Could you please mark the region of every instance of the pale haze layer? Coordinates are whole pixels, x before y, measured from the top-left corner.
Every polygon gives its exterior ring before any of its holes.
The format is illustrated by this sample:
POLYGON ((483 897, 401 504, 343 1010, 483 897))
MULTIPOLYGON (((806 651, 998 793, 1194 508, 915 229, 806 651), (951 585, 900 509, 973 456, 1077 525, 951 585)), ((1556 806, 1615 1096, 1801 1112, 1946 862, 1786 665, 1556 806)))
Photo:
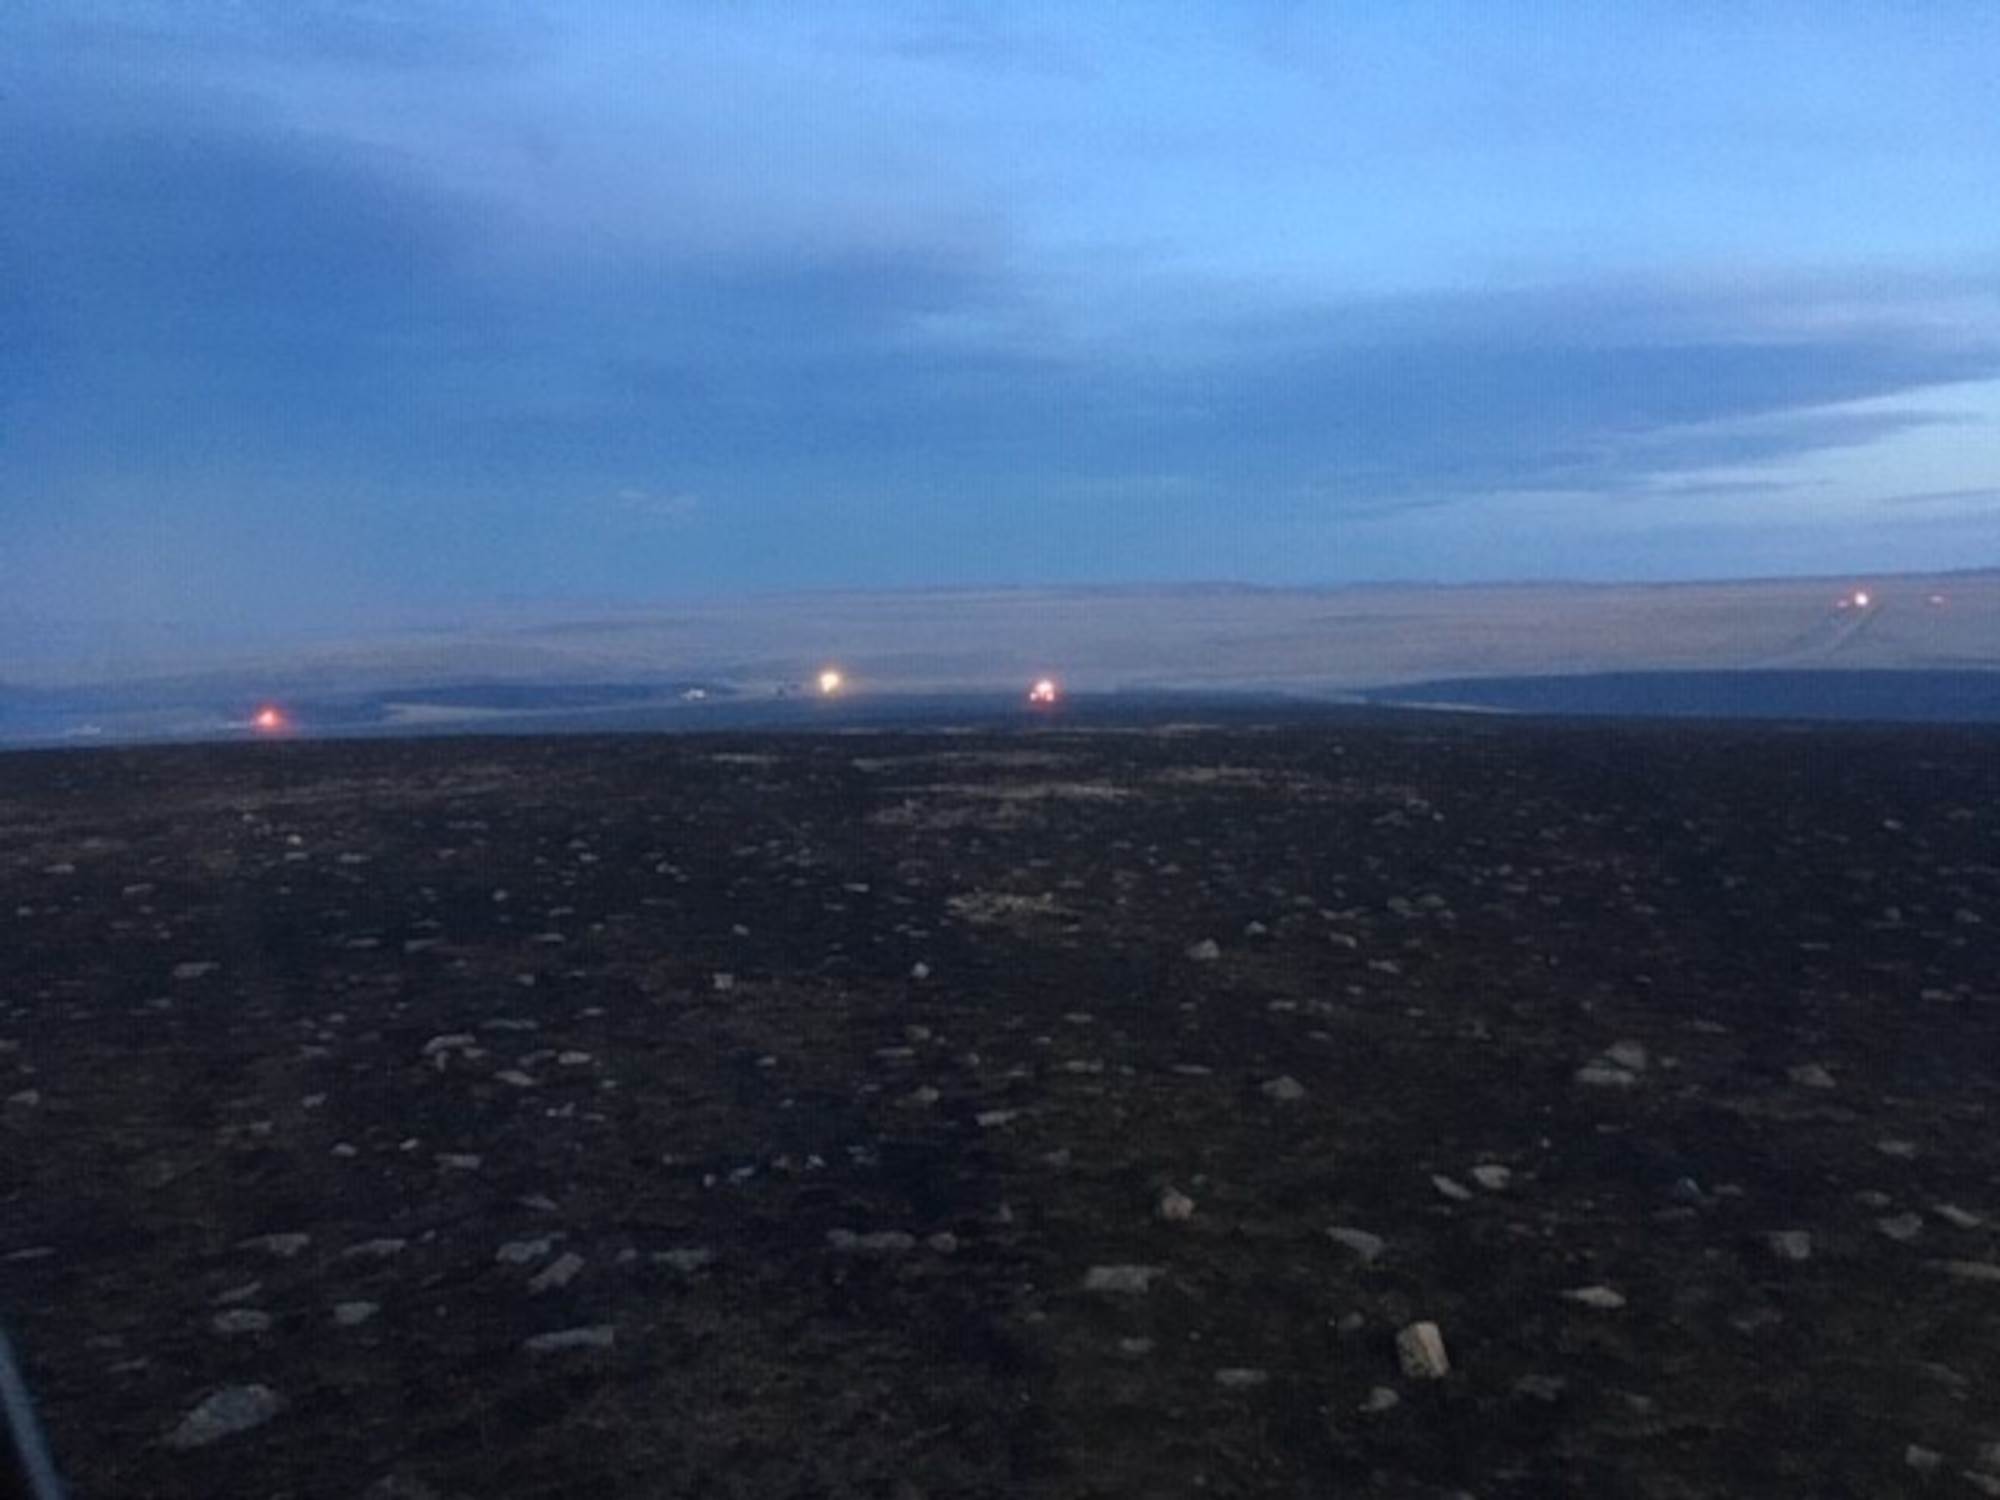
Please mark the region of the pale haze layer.
POLYGON ((722 5, 25 0, 10 13, 0 67, 0 617, 14 658, 434 625, 492 612, 585 609, 778 590, 1100 582, 1699 578, 1991 566, 2000 560, 2000 35, 1986 3, 1890 5, 722 5))

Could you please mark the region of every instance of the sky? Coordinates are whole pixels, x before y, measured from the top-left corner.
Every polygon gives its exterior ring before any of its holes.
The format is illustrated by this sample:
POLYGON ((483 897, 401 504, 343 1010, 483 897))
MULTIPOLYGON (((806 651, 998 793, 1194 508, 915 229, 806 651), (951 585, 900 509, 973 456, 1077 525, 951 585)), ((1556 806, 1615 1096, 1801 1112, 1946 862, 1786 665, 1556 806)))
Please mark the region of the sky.
POLYGON ((0 53, 0 624, 18 653, 88 641, 267 637, 448 622, 478 611, 585 608, 795 589, 1205 581, 1307 586, 1385 580, 1712 578, 2000 565, 2000 27, 1987 0, 1564 3, 1403 0, 956 4, 437 0, 11 0, 0 53))

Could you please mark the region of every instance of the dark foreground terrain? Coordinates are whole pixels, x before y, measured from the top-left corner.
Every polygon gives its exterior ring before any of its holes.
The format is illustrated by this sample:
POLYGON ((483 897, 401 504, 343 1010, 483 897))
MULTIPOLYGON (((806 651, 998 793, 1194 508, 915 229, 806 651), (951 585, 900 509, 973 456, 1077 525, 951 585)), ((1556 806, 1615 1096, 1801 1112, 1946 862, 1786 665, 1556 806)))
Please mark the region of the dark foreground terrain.
POLYGON ((0 1295, 63 1466, 83 1496, 1551 1496, 2000 1495, 2000 738, 1980 731, 1551 726, 1433 721, 1173 730, 275 744, 0 756, 0 1295), (1403 1365, 1398 1334, 1434 1323, 1450 1368, 1403 1365))

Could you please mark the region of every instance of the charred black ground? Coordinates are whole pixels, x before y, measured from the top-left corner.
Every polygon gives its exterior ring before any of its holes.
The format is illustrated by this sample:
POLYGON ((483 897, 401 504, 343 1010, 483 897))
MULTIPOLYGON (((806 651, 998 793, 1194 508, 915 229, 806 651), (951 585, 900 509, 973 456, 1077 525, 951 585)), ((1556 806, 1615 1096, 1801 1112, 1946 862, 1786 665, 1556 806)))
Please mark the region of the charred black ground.
POLYGON ((775 736, 271 744, 0 756, 1 1303, 77 1494, 356 1496, 1622 1495, 2000 1493, 2000 1146, 1992 1126, 2000 1055, 2000 737, 1971 730, 1592 727, 1445 720, 775 736), (1435 1322, 1452 1365, 1435 1381, 1399 1369, 1397 1332, 1435 1322))

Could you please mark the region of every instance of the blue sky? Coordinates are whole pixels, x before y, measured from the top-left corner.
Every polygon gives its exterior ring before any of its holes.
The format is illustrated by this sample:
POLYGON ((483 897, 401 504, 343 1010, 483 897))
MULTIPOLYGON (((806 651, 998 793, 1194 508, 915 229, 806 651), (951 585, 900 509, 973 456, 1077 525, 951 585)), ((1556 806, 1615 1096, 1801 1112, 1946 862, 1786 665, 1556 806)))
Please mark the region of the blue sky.
POLYGON ((1990 4, 1481 4, 509 4, 491 0, 16 0, 0 70, 0 628, 53 649, 74 633, 288 634, 452 619, 463 610, 627 603, 788 588, 1225 579, 1284 585, 1399 579, 1706 577, 2000 564, 2000 35, 1990 4))

